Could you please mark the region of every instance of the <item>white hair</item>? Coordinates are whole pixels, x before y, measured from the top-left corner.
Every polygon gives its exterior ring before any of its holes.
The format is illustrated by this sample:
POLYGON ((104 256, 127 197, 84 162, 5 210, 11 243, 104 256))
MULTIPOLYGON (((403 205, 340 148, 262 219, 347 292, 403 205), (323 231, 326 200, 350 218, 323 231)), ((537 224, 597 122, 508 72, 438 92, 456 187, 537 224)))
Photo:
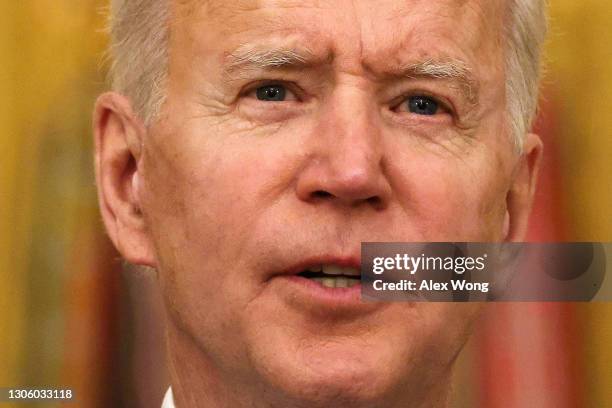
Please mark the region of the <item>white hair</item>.
MULTIPOLYGON (((129 97, 137 114, 149 125, 155 121, 164 102, 168 64, 171 0, 111 0, 110 22, 112 67, 110 72, 113 89, 129 97)), ((508 5, 505 29, 506 51, 506 98, 509 128, 517 149, 521 150, 524 136, 530 129, 537 110, 541 65, 541 53, 547 29, 546 0, 507 0, 508 5)))
POLYGON ((130 98, 134 111, 144 120, 146 125, 150 125, 157 117, 165 100, 166 80, 168 70, 170 7, 170 0, 111 0, 109 28, 111 36, 110 55, 112 62, 110 73, 112 88, 130 98))
POLYGON ((542 68, 542 49, 546 37, 548 24, 547 17, 547 0, 509 0, 509 6, 505 32, 506 50, 506 97, 508 121, 517 150, 521 151, 525 134, 530 131, 537 110, 539 94, 539 87, 542 68))

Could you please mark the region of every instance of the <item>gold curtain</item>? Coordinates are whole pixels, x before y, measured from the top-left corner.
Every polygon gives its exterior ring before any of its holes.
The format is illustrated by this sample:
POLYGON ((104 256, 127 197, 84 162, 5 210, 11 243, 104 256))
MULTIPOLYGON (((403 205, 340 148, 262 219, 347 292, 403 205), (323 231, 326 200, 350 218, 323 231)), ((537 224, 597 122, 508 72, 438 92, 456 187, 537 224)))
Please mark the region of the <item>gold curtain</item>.
MULTIPOLYGON (((548 57, 548 77, 546 87, 552 91, 549 97, 557 107, 558 130, 561 169, 573 240, 598 241, 612 241, 612 105, 612 3, 606 0, 551 0, 551 28, 548 57)), ((584 329, 583 374, 586 398, 591 407, 612 407, 612 323, 612 303, 607 303, 579 305, 580 326, 584 329)))

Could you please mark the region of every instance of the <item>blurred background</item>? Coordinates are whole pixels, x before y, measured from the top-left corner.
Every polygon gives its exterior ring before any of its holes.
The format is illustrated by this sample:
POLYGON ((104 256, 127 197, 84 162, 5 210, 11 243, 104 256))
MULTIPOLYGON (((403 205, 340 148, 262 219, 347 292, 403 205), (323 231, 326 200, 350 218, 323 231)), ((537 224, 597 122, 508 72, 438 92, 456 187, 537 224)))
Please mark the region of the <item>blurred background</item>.
MULTIPOLYGON (((103 54, 107 41, 104 29, 106 1, 99 0, 5 0, 0 3, 0 222, 0 386, 55 386, 75 389, 77 407, 158 407, 167 385, 159 295, 149 273, 124 267, 104 235, 97 209, 92 164, 91 112, 95 96, 105 88, 103 54)), ((531 225, 530 239, 538 241, 612 241, 612 3, 607 0, 551 0, 551 33, 547 51, 548 72, 544 85, 542 111, 537 126, 546 143, 545 165, 531 225)), ((465 351, 460 355, 453 398, 457 407, 612 407, 612 303, 568 304, 492 304, 465 351)))

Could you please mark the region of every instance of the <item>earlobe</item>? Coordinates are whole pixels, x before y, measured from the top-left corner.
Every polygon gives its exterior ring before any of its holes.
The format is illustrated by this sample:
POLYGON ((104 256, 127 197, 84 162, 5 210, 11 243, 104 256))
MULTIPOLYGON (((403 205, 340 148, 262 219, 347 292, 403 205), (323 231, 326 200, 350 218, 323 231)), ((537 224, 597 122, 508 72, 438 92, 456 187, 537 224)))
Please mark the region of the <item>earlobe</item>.
POLYGON ((541 139, 537 135, 530 133, 525 138, 523 151, 519 158, 515 167, 512 183, 506 199, 506 204, 507 208, 503 234, 505 241, 516 242, 524 241, 527 230, 529 217, 536 188, 538 176, 543 150, 543 145, 541 139))
POLYGON ((115 246, 127 261, 136 264, 155 267, 154 256, 140 202, 141 174, 140 158, 142 141, 147 131, 138 117, 133 113, 129 101, 124 96, 114 93, 105 93, 97 99, 94 115, 95 161, 96 178, 100 208, 108 234, 115 246))

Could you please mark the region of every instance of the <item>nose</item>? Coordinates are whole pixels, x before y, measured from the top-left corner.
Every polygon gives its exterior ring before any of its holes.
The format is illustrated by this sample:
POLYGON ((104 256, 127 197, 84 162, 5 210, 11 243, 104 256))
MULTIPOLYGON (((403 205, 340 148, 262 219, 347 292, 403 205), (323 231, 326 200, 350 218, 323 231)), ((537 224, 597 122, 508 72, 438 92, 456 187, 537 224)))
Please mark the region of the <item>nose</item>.
POLYGON ((380 126, 375 107, 360 91, 348 91, 343 94, 339 93, 335 98, 327 103, 309 140, 309 159, 298 176, 297 185, 297 195, 301 200, 312 203, 326 202, 351 207, 366 205, 376 209, 382 209, 387 206, 391 195, 391 187, 385 172, 385 158, 380 126))

